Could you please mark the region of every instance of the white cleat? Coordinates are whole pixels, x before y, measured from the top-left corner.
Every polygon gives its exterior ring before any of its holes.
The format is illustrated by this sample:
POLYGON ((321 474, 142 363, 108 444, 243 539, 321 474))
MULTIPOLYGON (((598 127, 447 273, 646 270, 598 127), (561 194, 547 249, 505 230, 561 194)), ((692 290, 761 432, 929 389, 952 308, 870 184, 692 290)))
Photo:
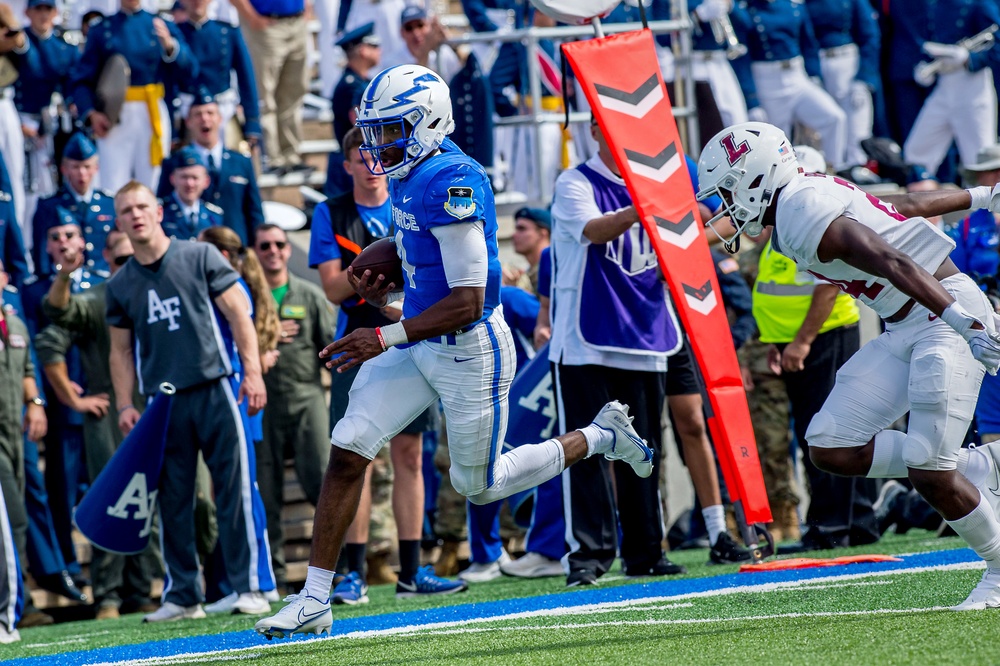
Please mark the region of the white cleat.
POLYGON ((216 601, 205 605, 203 610, 208 614, 225 614, 232 613, 234 606, 240 595, 234 592, 216 601))
POLYGON ((261 615, 269 613, 271 609, 270 604, 267 600, 264 593, 259 591, 253 591, 240 594, 233 604, 232 614, 261 615))
POLYGON ((614 438, 611 450, 604 453, 606 460, 622 460, 628 463, 640 478, 646 478, 651 475, 653 467, 653 452, 646 444, 645 440, 640 437, 631 425, 633 418, 628 415, 628 406, 616 401, 612 401, 605 405, 595 418, 593 424, 612 433, 614 438))
POLYGON ((321 635, 329 632, 332 625, 332 615, 329 600, 323 601, 311 596, 307 596, 304 590, 301 594, 288 596, 285 600, 291 602, 272 616, 261 619, 255 625, 255 631, 269 639, 289 637, 296 633, 321 635))
POLYGON ((473 563, 466 569, 459 573, 457 577, 469 583, 480 583, 494 580, 502 576, 501 568, 512 561, 506 550, 502 550, 501 555, 496 561, 484 564, 478 563, 473 563))
POLYGON ((172 602, 164 602, 157 611, 146 615, 143 619, 143 623, 150 623, 174 621, 185 619, 202 619, 207 616, 200 603, 186 608, 172 602))
POLYGON ((990 504, 996 516, 1000 520, 1000 441, 984 445, 970 447, 970 455, 982 455, 986 457, 990 469, 984 482, 977 487, 990 504))
POLYGON ((560 560, 551 559, 541 554, 533 552, 528 552, 522 557, 507 564, 502 564, 500 568, 503 574, 514 577, 533 578, 565 576, 566 573, 560 560))
POLYGON ((1000 570, 987 568, 978 584, 972 591, 965 601, 951 608, 956 611, 979 610, 990 608, 1000 608, 1000 570))
POLYGON ((0 644, 8 644, 20 641, 21 639, 18 629, 8 630, 4 624, 0 623, 0 644))

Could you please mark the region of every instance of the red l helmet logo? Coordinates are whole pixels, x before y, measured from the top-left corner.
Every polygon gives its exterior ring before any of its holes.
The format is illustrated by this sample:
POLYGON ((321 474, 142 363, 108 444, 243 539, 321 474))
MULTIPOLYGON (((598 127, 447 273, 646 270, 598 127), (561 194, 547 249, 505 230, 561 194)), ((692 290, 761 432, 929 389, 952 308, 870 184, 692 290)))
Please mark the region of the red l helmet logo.
POLYGON ((721 139, 721 146, 725 149, 730 166, 734 166, 739 160, 743 156, 750 152, 751 148, 747 141, 745 140, 738 144, 735 143, 735 137, 734 133, 730 133, 721 139))

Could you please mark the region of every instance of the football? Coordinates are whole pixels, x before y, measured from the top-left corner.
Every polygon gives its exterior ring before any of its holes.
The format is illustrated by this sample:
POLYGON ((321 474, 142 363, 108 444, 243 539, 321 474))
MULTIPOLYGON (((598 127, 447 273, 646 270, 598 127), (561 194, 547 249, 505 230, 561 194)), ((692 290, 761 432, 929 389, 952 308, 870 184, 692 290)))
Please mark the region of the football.
POLYGON ((397 253, 395 241, 391 238, 384 238, 376 241, 367 247, 350 263, 356 277, 360 278, 366 269, 371 271, 373 281, 380 274, 385 275, 385 283, 393 282, 398 290, 403 288, 403 273, 401 260, 397 253))

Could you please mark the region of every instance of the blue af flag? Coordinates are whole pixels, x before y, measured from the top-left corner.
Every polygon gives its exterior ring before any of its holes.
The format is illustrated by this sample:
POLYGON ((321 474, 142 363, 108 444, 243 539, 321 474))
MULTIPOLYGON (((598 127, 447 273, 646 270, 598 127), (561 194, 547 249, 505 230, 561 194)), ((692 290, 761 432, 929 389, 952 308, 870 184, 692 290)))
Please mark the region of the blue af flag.
POLYGON ((535 353, 534 357, 525 364, 514 377, 509 394, 509 418, 505 444, 510 447, 541 442, 551 438, 557 416, 548 357, 547 345, 535 353))
POLYGON ((75 511, 74 520, 79 531, 96 546, 104 550, 121 554, 134 554, 142 552, 147 546, 156 504, 157 489, 163 460, 173 387, 164 383, 135 426, 101 472, 75 511))

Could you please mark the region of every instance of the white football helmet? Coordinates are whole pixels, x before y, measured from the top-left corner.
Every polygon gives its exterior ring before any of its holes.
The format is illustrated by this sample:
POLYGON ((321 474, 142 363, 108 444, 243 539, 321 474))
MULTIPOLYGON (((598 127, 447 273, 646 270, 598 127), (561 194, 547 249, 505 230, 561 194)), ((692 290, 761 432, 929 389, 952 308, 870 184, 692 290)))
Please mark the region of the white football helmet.
POLYGON ((371 153, 375 163, 368 168, 375 174, 398 178, 404 178, 416 164, 436 150, 455 126, 449 87, 436 72, 418 65, 401 65, 382 70, 365 89, 359 108, 356 124, 361 130, 364 138, 360 151, 371 153), (401 149, 403 158, 387 165, 382 159, 384 151, 391 148, 401 149))
POLYGON ((716 194, 725 202, 717 215, 709 221, 709 225, 727 214, 737 232, 728 240, 721 237, 728 252, 738 251, 740 235, 745 232, 754 238, 763 231, 762 219, 775 191, 789 182, 801 169, 792 146, 783 132, 773 125, 757 122, 748 122, 733 126, 719 133, 708 142, 700 156, 698 167, 698 180, 701 188, 696 197, 700 202, 716 194))

